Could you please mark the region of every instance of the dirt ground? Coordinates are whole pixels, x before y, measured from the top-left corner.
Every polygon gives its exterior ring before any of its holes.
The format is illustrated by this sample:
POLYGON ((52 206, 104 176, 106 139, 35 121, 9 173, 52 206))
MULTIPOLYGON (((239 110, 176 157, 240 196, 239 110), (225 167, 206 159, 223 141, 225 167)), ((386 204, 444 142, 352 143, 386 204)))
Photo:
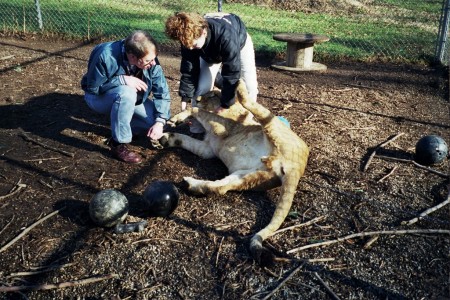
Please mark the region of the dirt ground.
MULTIPOLYGON (((424 170, 411 162, 417 140, 426 134, 438 134, 450 143, 450 122, 448 94, 448 72, 429 67, 374 63, 326 62, 329 70, 319 73, 290 73, 271 69, 272 58, 258 57, 259 101, 276 113, 288 119, 293 130, 306 141, 311 150, 307 171, 299 184, 290 215, 282 227, 292 227, 271 237, 266 244, 285 259, 272 268, 262 268, 252 260, 247 249, 249 237, 265 225, 271 217, 279 191, 231 193, 221 196, 194 197, 183 190, 183 175, 218 180, 228 172, 218 159, 203 160, 182 149, 152 149, 146 140, 137 140, 132 146, 146 158, 141 165, 129 165, 112 158, 105 143, 110 134, 108 119, 89 110, 83 100, 79 82, 86 68, 88 56, 93 45, 66 41, 44 40, 35 37, 19 38, 2 36, 0 40, 0 264, 0 299, 269 299, 407 299, 449 299, 449 206, 444 206, 411 225, 402 223, 448 199, 449 160, 424 170), (145 219, 150 223, 143 232, 119 235, 93 225, 89 218, 88 203, 95 193, 106 188, 117 189, 126 195, 130 203, 129 222, 145 219), (181 192, 180 204, 170 218, 151 218, 140 207, 141 195, 148 184, 159 179, 173 181, 181 192), (300 247, 357 233, 381 231, 379 235, 345 239, 333 244, 300 250, 300 247), (369 157, 378 145, 399 134, 398 138, 377 150, 377 154, 389 158, 369 157), (27 290, 4 292, 7 286, 33 286, 27 290), (38 220, 42 222, 29 230, 25 230, 38 220), (397 230, 409 230, 392 234, 397 230)), ((172 115, 180 111, 180 101, 177 96, 179 59, 178 52, 165 51, 160 58, 172 91, 172 115)))

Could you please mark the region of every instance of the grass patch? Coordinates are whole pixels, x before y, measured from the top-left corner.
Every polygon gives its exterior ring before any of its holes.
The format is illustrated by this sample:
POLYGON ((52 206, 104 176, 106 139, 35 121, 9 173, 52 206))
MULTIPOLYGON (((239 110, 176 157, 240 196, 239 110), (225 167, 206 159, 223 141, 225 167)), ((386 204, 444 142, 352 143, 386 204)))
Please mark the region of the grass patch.
MULTIPOLYGON (((223 3, 223 11, 233 12, 241 16, 253 38, 256 50, 271 53, 280 53, 285 51, 286 44, 273 40, 273 34, 283 32, 300 32, 322 34, 330 37, 330 41, 317 46, 315 50, 318 56, 329 57, 344 57, 361 60, 377 57, 395 58, 400 57, 412 61, 419 61, 432 56, 435 48, 441 4, 439 0, 420 3, 414 0, 377 0, 372 3, 344 10, 310 13, 277 10, 262 6, 246 5, 235 3, 223 3)), ((167 17, 177 11, 193 11, 201 13, 217 11, 217 1, 199 0, 175 0, 171 1, 141 0, 118 1, 88 0, 50 0, 41 2, 42 19, 44 24, 43 33, 55 33, 85 39, 99 38, 106 39, 122 38, 135 29, 146 29, 162 43, 170 43, 164 33, 164 23, 167 17)), ((0 16, 3 31, 30 32, 40 32, 34 2, 27 0, 0 0, 0 16)))

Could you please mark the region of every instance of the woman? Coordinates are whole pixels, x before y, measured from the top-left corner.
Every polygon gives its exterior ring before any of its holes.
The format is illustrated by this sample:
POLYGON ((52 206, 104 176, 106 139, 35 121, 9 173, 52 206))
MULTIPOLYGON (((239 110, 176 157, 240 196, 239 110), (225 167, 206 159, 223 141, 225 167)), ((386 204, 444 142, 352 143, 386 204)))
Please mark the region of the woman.
MULTIPOLYGON (((166 34, 171 38, 180 42, 182 58, 180 68, 181 76, 179 94, 182 98, 182 110, 186 109, 186 103, 191 102, 192 106, 196 106, 196 99, 213 89, 217 74, 220 70, 222 85, 221 105, 216 111, 218 113, 234 104, 235 91, 240 77, 244 80, 251 99, 255 101, 258 93, 254 50, 252 39, 248 34, 245 25, 237 15, 225 13, 214 13, 203 16, 193 13, 180 12, 168 18, 166 22, 166 34)), ((195 133, 202 132, 202 128, 197 126, 191 126, 191 132, 195 133)))

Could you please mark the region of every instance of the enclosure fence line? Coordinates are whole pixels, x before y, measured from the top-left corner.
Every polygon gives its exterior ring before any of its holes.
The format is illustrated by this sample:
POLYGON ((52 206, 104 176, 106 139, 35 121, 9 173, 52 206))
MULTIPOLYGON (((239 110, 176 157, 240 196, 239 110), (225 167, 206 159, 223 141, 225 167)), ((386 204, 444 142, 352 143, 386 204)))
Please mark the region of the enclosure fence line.
POLYGON ((367 60, 374 59, 437 62, 448 66, 449 61, 449 48, 448 44, 450 0, 431 0, 422 2, 413 0, 345 1, 334 1, 318 0, 311 4, 300 4, 305 1, 230 0, 38 0, 0 0, 0 9, 1 31, 5 33, 14 33, 54 35, 87 40, 96 39, 108 39, 126 36, 133 29, 143 29, 148 31, 163 44, 175 43, 164 35, 164 23, 168 16, 177 11, 189 11, 201 13, 219 11, 236 13, 244 20, 254 41, 256 51, 283 52, 285 44, 273 42, 273 34, 285 32, 314 33, 329 36, 330 40, 315 49, 315 53, 322 58, 340 59, 345 57, 367 60))

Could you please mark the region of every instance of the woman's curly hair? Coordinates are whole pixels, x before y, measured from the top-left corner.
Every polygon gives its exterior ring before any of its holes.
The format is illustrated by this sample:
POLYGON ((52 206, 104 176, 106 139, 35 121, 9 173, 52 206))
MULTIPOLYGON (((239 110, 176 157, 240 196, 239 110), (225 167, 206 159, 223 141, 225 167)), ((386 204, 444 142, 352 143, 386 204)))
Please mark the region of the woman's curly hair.
POLYGON ((207 27, 207 23, 205 19, 201 16, 195 13, 178 12, 171 16, 166 20, 165 27, 165 32, 171 39, 180 41, 182 45, 188 48, 191 48, 195 39, 197 39, 202 35, 203 29, 207 27))

